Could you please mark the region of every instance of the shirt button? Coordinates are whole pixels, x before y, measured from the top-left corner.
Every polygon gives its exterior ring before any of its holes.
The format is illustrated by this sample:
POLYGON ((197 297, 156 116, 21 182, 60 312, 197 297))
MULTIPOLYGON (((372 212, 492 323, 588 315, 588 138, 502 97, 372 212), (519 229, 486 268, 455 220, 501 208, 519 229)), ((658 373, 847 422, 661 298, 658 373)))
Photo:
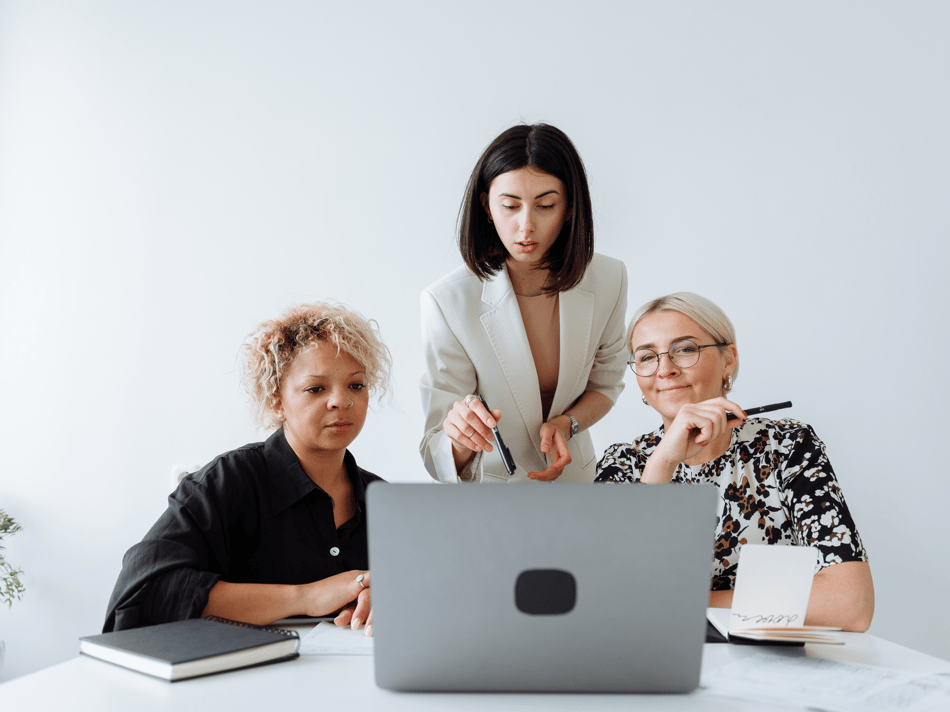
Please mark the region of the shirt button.
POLYGON ((332 547, 329 551, 330 555, 335 557, 339 555, 340 551, 341 550, 337 547, 332 547))

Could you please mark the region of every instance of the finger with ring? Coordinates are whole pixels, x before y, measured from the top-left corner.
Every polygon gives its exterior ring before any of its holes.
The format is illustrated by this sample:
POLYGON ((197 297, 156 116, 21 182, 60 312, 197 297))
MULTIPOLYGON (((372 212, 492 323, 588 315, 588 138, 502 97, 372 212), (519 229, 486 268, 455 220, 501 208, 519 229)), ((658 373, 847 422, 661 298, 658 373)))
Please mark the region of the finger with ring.
POLYGON ((361 587, 362 588, 368 588, 368 585, 364 583, 364 574, 361 574, 356 577, 356 581, 361 587))

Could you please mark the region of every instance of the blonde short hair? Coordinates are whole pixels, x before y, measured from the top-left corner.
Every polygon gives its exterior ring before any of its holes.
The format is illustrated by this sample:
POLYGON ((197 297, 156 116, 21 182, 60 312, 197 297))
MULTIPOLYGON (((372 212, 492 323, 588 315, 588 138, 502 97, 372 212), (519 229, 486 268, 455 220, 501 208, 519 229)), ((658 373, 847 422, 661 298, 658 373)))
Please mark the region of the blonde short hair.
MULTIPOLYGON (((631 319, 626 338, 628 352, 633 351, 632 338, 633 332, 638 322, 648 315, 661 311, 676 311, 683 314, 693 320, 719 344, 736 344, 735 328, 723 310, 710 300, 692 292, 678 292, 651 300, 639 308, 631 319)), ((732 373, 733 382, 737 377, 739 364, 737 353, 734 369, 732 373)))
POLYGON ((327 342, 336 347, 337 353, 346 352, 358 362, 366 374, 366 383, 371 393, 383 394, 387 390, 391 367, 391 354, 378 335, 378 323, 340 305, 319 302, 291 307, 277 319, 265 321, 249 334, 243 345, 243 382, 250 398, 255 421, 267 430, 280 427, 274 408, 279 396, 281 377, 295 357, 319 342, 327 342))

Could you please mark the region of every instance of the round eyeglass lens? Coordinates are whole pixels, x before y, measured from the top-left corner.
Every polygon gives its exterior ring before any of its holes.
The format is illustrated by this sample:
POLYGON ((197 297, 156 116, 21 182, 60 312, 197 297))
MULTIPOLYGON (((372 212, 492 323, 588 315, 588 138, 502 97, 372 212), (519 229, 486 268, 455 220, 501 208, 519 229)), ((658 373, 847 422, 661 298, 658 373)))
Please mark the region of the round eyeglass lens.
POLYGON ((681 368, 688 368, 693 366, 698 362, 700 355, 700 349, 695 343, 689 340, 684 340, 672 344, 669 351, 669 355, 672 362, 677 366, 681 368))
POLYGON ((658 356, 656 352, 648 349, 643 349, 635 353, 628 361, 629 365, 636 375, 643 377, 649 376, 654 374, 658 367, 658 356))

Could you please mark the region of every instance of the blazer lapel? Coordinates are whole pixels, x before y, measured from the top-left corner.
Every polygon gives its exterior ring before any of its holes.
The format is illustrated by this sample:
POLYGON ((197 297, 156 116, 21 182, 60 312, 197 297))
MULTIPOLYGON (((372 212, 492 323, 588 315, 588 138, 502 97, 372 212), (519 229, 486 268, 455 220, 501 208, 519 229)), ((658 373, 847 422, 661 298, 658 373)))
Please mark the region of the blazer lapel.
POLYGON ((551 414, 560 414, 567 410, 584 390, 588 376, 587 361, 590 354, 591 333, 595 303, 595 294, 576 287, 559 295, 560 323, 560 356, 557 388, 551 407, 551 414), (577 382, 582 379, 586 382, 583 385, 577 382))
MULTIPOLYGON (((509 387, 525 424, 539 421, 541 416, 541 404, 538 377, 517 299, 505 267, 498 274, 484 283, 482 301, 490 308, 480 318, 497 359, 505 375, 509 387)), ((535 440, 529 432, 529 441, 535 440)))

